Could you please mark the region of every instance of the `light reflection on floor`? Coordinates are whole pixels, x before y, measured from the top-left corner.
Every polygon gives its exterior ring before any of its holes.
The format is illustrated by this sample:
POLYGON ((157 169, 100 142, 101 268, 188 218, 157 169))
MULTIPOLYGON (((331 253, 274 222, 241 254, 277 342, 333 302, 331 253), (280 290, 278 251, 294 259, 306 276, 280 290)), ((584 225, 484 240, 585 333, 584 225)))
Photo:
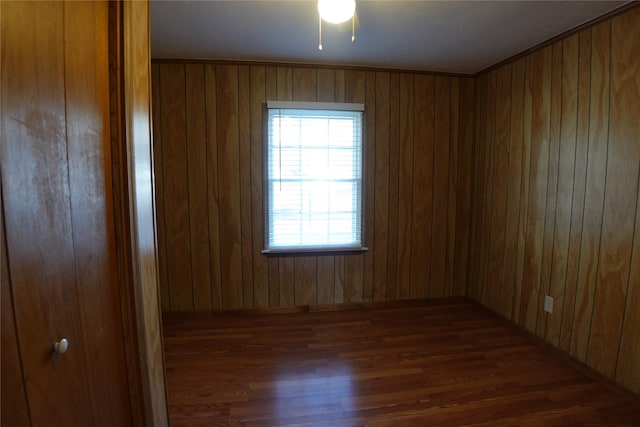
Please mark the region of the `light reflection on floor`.
POLYGON ((316 368, 301 369, 293 371, 289 369, 280 371, 275 382, 275 390, 277 406, 276 420, 280 421, 289 420, 294 416, 310 416, 326 414, 348 413, 353 411, 354 388, 352 382, 352 375, 350 367, 346 365, 337 365, 339 366, 324 367, 320 370, 316 368))

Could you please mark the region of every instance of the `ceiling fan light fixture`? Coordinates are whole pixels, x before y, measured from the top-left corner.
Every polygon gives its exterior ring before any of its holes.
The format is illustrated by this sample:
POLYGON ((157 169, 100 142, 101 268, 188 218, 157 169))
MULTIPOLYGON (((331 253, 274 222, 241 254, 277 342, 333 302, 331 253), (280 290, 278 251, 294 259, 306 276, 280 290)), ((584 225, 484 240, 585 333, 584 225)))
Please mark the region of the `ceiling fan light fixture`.
POLYGON ((318 10, 321 18, 329 23, 338 24, 345 22, 352 18, 355 12, 356 5, 354 0, 318 0, 318 10))

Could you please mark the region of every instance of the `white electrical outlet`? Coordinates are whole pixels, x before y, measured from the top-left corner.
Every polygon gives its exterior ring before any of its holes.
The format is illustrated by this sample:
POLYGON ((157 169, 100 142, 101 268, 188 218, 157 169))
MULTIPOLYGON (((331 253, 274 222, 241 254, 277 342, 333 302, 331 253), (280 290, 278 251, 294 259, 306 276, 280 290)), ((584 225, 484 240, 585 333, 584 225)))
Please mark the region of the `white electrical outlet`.
POLYGON ((548 313, 552 313, 553 311, 553 307, 554 301, 553 297, 549 296, 550 295, 545 295, 544 307, 544 311, 548 313))

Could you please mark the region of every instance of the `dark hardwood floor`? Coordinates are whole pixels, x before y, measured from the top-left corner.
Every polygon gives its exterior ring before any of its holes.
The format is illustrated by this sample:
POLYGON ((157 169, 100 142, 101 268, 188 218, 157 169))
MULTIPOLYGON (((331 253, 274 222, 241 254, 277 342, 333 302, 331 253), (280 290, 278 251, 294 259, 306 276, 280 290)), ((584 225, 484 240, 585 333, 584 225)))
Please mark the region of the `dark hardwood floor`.
POLYGON ((168 390, 172 426, 464 426, 595 426, 640 426, 640 407, 635 400, 627 398, 584 375, 516 332, 491 313, 475 303, 454 300, 444 303, 381 309, 283 314, 166 314, 164 327, 168 390))

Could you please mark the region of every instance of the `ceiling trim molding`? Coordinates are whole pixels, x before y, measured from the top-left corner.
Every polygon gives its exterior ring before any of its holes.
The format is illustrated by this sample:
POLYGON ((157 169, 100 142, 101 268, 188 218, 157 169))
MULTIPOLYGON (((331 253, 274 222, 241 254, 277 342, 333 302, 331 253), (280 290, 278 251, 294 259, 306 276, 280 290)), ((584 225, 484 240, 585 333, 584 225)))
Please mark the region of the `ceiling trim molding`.
POLYGON ((604 14, 584 23, 570 29, 560 34, 522 51, 508 58, 486 68, 474 74, 473 76, 477 77, 501 67, 531 54, 532 53, 549 46, 559 41, 578 33, 587 28, 591 27, 637 7, 640 7, 640 1, 636 0, 630 0, 629 2, 618 7, 604 14))
POLYGON ((376 67, 371 67, 352 65, 347 65, 338 63, 334 64, 310 63, 299 62, 265 61, 238 60, 222 59, 191 59, 169 58, 152 58, 151 62, 156 64, 167 63, 195 64, 230 65, 263 66, 278 66, 296 68, 337 69, 370 72, 381 72, 400 73, 463 78, 474 78, 476 74, 453 73, 423 70, 403 69, 376 67))

